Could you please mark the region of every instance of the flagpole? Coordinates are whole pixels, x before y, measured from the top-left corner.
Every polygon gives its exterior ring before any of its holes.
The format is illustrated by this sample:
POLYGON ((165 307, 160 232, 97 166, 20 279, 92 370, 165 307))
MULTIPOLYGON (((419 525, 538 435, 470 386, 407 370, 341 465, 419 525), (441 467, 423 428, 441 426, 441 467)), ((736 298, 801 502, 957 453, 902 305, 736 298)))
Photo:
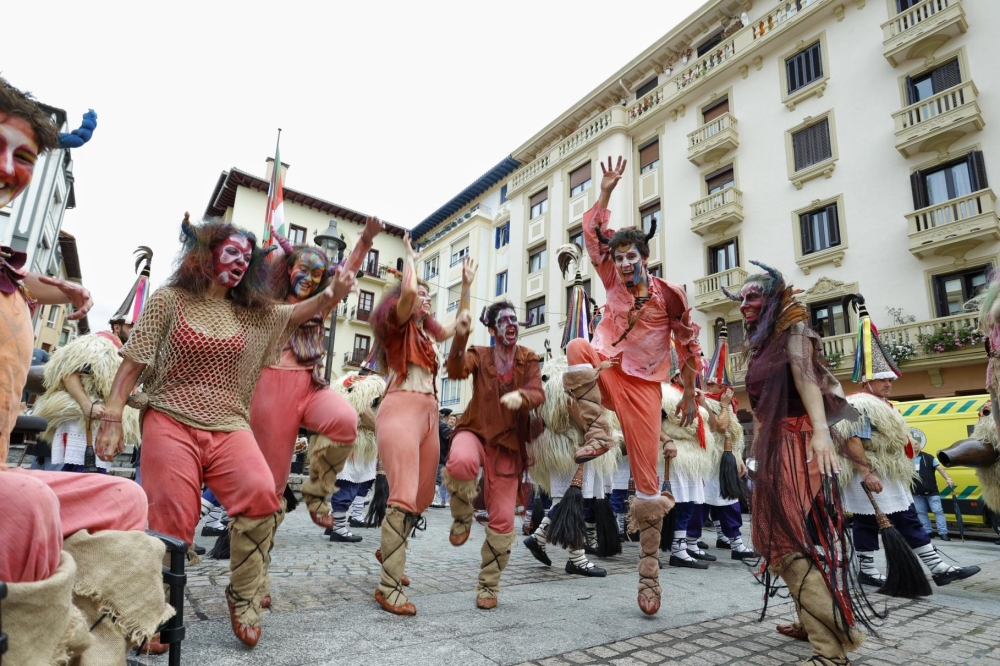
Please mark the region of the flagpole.
POLYGON ((273 161, 272 171, 267 199, 267 207, 265 213, 265 228, 263 236, 265 240, 263 247, 268 247, 273 243, 272 232, 273 225, 272 220, 272 207, 273 199, 277 194, 274 190, 276 183, 280 183, 280 171, 281 167, 280 156, 280 137, 282 130, 279 126, 273 161))

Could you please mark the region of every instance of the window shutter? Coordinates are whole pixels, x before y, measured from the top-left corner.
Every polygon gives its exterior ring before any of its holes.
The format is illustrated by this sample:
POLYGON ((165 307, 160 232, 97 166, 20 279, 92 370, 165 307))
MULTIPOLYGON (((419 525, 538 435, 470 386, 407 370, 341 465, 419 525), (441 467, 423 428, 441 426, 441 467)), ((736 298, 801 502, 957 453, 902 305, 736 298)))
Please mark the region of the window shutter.
POLYGON ((800 227, 802 250, 802 255, 811 254, 814 250, 814 245, 810 225, 810 214, 805 214, 800 216, 800 227))
POLYGON ((936 94, 961 83, 961 74, 958 60, 957 59, 945 64, 933 71, 932 76, 933 89, 936 94))
POLYGON ((923 171, 916 171, 910 175, 911 187, 913 198, 914 210, 919 210, 928 206, 928 196, 923 171))
POLYGON ((806 129, 793 135, 793 148, 795 172, 803 169, 808 163, 807 138, 806 129))
POLYGON ((536 205, 546 200, 547 200, 547 189, 544 189, 531 196, 530 201, 530 206, 534 207, 536 205))
POLYGON ((798 82, 798 69, 797 65, 799 57, 795 56, 786 60, 787 91, 789 94, 795 91, 799 87, 798 82))
POLYGON ((575 170, 570 175, 570 189, 572 190, 586 182, 591 180, 591 162, 585 164, 575 170))
POLYGON ((808 59, 811 59, 812 69, 812 76, 808 79, 811 81, 821 78, 823 74, 821 47, 820 43, 815 43, 806 53, 808 59))
POLYGON ((814 150, 812 163, 817 163, 822 161, 831 157, 832 155, 829 131, 829 121, 825 119, 819 123, 810 128, 813 135, 813 142, 814 150))
POLYGON ((502 226, 495 229, 495 249, 500 249, 500 242, 502 226))
POLYGON ((734 249, 734 257, 735 263, 733 268, 740 266, 739 245, 738 238, 732 241, 734 249))
POLYGON ((837 205, 836 204, 832 204, 826 208, 828 231, 830 242, 830 246, 839 246, 841 242, 837 205))
POLYGON ((972 190, 977 191, 989 187, 987 179, 983 151, 969 151, 967 158, 972 190))
POLYGON ((908 104, 914 104, 918 101, 916 91, 914 86, 912 77, 907 76, 905 80, 905 87, 907 96, 908 104))
POLYGON ((640 148, 639 154, 640 168, 643 168, 659 159, 659 149, 658 140, 655 140, 640 148))

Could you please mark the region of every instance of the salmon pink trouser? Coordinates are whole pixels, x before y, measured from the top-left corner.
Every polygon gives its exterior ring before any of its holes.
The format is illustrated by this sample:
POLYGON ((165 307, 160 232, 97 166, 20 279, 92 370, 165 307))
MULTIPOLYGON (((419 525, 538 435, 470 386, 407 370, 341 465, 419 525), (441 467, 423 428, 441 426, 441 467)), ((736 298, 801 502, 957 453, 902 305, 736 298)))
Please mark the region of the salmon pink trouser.
POLYGON ((280 370, 268 367, 264 369, 257 384, 251 404, 250 419, 251 428, 274 479, 276 496, 282 495, 290 473, 290 466, 295 444, 300 426, 323 435, 335 443, 352 445, 357 437, 358 427, 358 414, 346 399, 329 389, 319 389, 312 383, 311 370, 280 370))
MULTIPOLYGON (((662 399, 661 384, 624 373, 618 364, 599 372, 598 382, 604 407, 615 412, 621 424, 632 473, 637 491, 649 495, 660 494, 660 480, 657 473, 657 465, 660 443, 662 399)), ((580 337, 570 341, 566 351, 568 366, 588 364, 595 367, 608 358, 594 349, 590 343, 580 337)))
POLYGON ((481 467, 484 473, 483 490, 486 508, 489 515, 489 528, 499 534, 508 534, 514 530, 514 517, 519 481, 517 453, 498 447, 486 448, 480 438, 472 432, 463 430, 455 433, 452 438, 451 447, 446 467, 448 471, 456 480, 466 481, 475 480, 481 467))
POLYGON ((63 540, 82 529, 92 533, 108 530, 128 531, 146 529, 147 503, 142 487, 129 480, 105 475, 11 469, 0 473, 0 504, 3 514, 0 524, 0 580, 10 583, 35 582, 49 578, 58 568, 63 540))
POLYGON ((376 423, 376 435, 380 457, 384 467, 389 486, 388 504, 415 515, 421 515, 427 508, 433 499, 440 452, 438 428, 438 404, 434 395, 408 391, 394 391, 387 394, 379 407, 376 423))
POLYGON ((274 490, 274 480, 251 431, 216 432, 201 430, 182 424, 164 413, 148 408, 143 421, 143 450, 140 463, 144 487, 149 501, 149 528, 193 544, 194 531, 200 516, 200 499, 203 483, 210 488, 226 509, 230 517, 245 516, 252 519, 264 518, 276 512, 279 506, 274 490))

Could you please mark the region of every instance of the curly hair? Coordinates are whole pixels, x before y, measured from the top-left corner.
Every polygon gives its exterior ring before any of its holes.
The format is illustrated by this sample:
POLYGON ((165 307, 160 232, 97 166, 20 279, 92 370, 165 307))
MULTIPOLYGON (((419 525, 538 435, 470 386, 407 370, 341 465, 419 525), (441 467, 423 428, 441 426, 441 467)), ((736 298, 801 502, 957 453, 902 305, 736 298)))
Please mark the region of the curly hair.
POLYGON ((635 245, 643 259, 648 259, 650 253, 647 234, 637 227, 627 227, 614 232, 607 242, 609 248, 612 252, 620 245, 635 245))
POLYGON ((489 328, 495 329, 497 317, 502 310, 507 309, 517 312, 516 307, 508 299, 504 299, 495 302, 485 308, 480 320, 482 324, 489 328))
POLYGON ((58 147, 59 134, 58 128, 48 113, 41 106, 29 92, 24 92, 14 87, 5 79, 0 76, 0 122, 4 122, 12 117, 23 119, 31 127, 36 142, 42 152, 49 151, 58 147))
POLYGON ((198 295, 204 295, 216 278, 213 268, 213 253, 216 247, 231 235, 242 235, 250 242, 252 250, 250 263, 239 284, 228 291, 225 297, 241 309, 254 309, 264 307, 272 303, 269 293, 263 251, 258 247, 255 235, 227 222, 210 218, 199 225, 188 224, 182 225, 181 240, 183 248, 175 263, 175 270, 165 284, 198 295))
POLYGON ((295 246, 293 251, 285 256, 283 261, 272 262, 268 267, 270 272, 271 292, 274 298, 280 301, 285 301, 291 293, 289 274, 301 257, 307 252, 312 252, 322 257, 324 276, 319 285, 314 289, 313 294, 318 294, 326 288, 332 278, 329 268, 329 261, 325 253, 317 247, 302 244, 295 246))

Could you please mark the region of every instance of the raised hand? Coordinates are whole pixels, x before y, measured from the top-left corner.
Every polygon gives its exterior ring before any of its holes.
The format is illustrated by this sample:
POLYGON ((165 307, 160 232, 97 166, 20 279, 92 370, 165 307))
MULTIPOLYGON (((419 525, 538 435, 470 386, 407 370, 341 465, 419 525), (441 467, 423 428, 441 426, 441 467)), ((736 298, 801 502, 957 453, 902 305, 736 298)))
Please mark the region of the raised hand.
POLYGON ((458 314, 456 321, 456 334, 462 336, 467 336, 471 330, 472 320, 471 314, 468 310, 464 310, 458 314))
POLYGON ((409 257, 413 260, 414 264, 418 260, 422 253, 414 248, 411 243, 411 237, 409 231, 405 231, 403 239, 405 248, 406 248, 409 257))
POLYGON ((463 260, 462 267, 462 280, 465 285, 471 285, 474 279, 478 269, 478 262, 470 257, 466 256, 463 260))
POLYGON ((601 190, 602 196, 609 196, 623 176, 628 161, 621 156, 617 157, 617 164, 612 168, 612 159, 609 155, 607 166, 602 162, 600 163, 603 174, 601 184, 601 190))
POLYGON ((74 312, 66 318, 70 320, 78 320, 84 317, 93 306, 93 302, 89 291, 81 285, 43 275, 38 275, 38 281, 44 284, 58 288, 68 299, 74 308, 74 312))
POLYGON ((334 272, 334 280, 328 289, 331 294, 333 303, 340 302, 349 295, 356 285, 356 277, 354 273, 348 270, 345 266, 341 266, 334 272))
POLYGON ((365 227, 361 236, 370 242, 380 233, 385 230, 385 225, 377 217, 367 216, 365 223, 365 227))

